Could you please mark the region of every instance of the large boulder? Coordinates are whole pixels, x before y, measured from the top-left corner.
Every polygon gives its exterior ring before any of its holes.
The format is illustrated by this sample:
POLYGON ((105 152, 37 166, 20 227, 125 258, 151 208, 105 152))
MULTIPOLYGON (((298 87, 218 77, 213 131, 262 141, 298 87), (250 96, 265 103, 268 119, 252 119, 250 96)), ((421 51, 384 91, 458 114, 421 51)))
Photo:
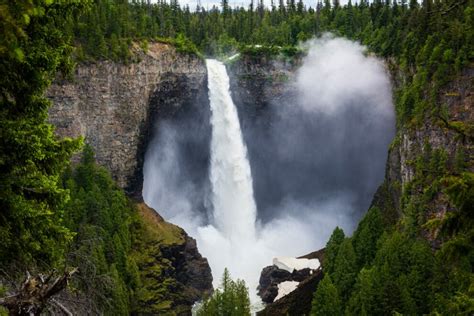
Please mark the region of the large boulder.
MULTIPOLYGON (((262 270, 259 283, 258 294, 266 305, 265 309, 257 313, 257 315, 270 315, 275 316, 282 315, 308 315, 311 309, 311 301, 318 284, 323 277, 323 273, 319 263, 323 261, 324 255, 324 249, 322 249, 298 258, 274 258, 274 265, 266 267, 262 270), (295 289, 291 288, 292 291, 283 295, 278 295, 279 289, 279 285, 288 284, 294 285, 294 281, 298 283, 295 289)), ((280 286, 280 290, 285 287, 280 286)))

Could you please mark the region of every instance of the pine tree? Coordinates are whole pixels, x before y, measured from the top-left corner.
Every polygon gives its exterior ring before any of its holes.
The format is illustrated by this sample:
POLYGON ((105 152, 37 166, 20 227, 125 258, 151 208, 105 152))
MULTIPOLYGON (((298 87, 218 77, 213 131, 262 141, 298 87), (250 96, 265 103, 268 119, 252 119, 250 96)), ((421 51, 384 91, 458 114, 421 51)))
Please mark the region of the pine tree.
POLYGON ((357 255, 357 262, 360 269, 365 265, 370 264, 375 256, 377 248, 377 242, 379 238, 383 232, 383 227, 384 227, 379 209, 374 207, 370 209, 359 224, 357 229, 354 234, 353 241, 354 249, 357 255))
POLYGON ((342 315, 342 304, 336 286, 333 284, 329 275, 325 274, 324 278, 319 284, 317 290, 314 295, 312 302, 311 316, 337 316, 342 315))
POLYGON ((224 271, 220 287, 215 291, 211 297, 204 301, 197 313, 198 316, 245 316, 250 315, 250 300, 248 294, 248 289, 243 280, 232 281, 227 267, 224 271))
POLYGON ((54 127, 47 122, 48 109, 51 103, 44 95, 45 90, 59 71, 68 72, 73 67, 70 56, 72 49, 63 30, 65 21, 82 6, 80 1, 62 2, 53 4, 52 1, 6 1, 0 7, 0 147, 0 238, 2 242, 0 249, 0 265, 10 264, 13 257, 25 264, 37 261, 52 265, 62 257, 64 247, 71 239, 71 235, 63 224, 63 208, 69 194, 61 188, 60 175, 65 169, 73 152, 79 148, 81 140, 59 139, 54 135, 54 127))
POLYGON ((342 301, 345 303, 348 299, 354 283, 357 273, 357 267, 356 256, 352 244, 351 239, 345 239, 340 246, 335 262, 335 266, 334 271, 331 275, 342 301))
POLYGON ((380 307, 380 292, 378 291, 376 273, 374 268, 369 269, 363 268, 358 275, 354 290, 351 294, 351 296, 346 306, 345 311, 346 315, 374 315, 381 314, 380 307))
POLYGON ((339 248, 345 237, 343 230, 338 227, 336 227, 333 232, 327 244, 326 244, 324 260, 322 264, 323 270, 326 274, 331 274, 334 272, 335 262, 338 252, 339 248))
POLYGON ((71 230, 77 233, 69 249, 67 265, 78 267, 84 276, 77 279, 74 283, 75 287, 88 295, 94 305, 94 309, 106 314, 121 315, 129 315, 131 311, 131 295, 140 283, 137 264, 131 255, 132 239, 130 232, 132 225, 133 210, 128 201, 123 191, 118 188, 107 171, 96 164, 92 148, 86 145, 82 154, 81 162, 71 171, 66 174, 64 179, 65 187, 70 191, 70 200, 65 207, 65 224, 71 230))

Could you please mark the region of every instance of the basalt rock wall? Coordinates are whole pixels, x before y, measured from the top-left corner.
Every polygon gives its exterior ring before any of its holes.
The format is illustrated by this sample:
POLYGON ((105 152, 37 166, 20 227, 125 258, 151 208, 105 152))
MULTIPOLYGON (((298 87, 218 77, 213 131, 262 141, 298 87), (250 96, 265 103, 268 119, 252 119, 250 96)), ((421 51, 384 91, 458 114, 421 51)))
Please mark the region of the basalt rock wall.
POLYGON ((146 52, 135 46, 133 52, 135 61, 127 64, 109 61, 101 61, 78 65, 72 80, 57 80, 46 93, 54 104, 50 110, 50 122, 56 126, 56 132, 61 136, 76 137, 81 136, 85 137, 85 141, 93 147, 96 154, 96 160, 110 171, 120 187, 124 188, 131 195, 141 196, 143 159, 147 144, 151 137, 157 116, 171 116, 176 112, 195 104, 207 105, 207 73, 204 60, 196 55, 177 52, 175 48, 167 44, 159 43, 152 43, 146 52))

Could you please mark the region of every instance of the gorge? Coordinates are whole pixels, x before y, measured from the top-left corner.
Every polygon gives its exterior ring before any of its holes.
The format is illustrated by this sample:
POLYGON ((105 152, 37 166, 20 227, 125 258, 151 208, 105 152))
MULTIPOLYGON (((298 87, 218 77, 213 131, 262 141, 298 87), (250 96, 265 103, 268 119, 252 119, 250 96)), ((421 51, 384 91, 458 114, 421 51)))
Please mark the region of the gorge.
MULTIPOLYGON (((168 220, 181 226, 198 241, 198 248, 210 261, 216 286, 224 267, 228 267, 233 276, 246 280, 254 300, 261 269, 271 263, 273 257, 284 255, 299 256, 323 247, 333 228, 338 225, 350 232, 366 208, 382 178, 387 146, 393 134, 393 116, 389 83, 382 65, 372 57, 363 57, 363 47, 345 40, 328 37, 312 43, 307 57, 293 65, 283 61, 270 62, 254 61, 245 56, 230 65, 230 86, 239 113, 238 122, 229 123, 229 116, 223 130, 242 123, 243 140, 248 144, 250 165, 233 175, 242 181, 254 173, 256 181, 240 196, 231 194, 235 189, 227 188, 226 207, 216 207, 216 193, 213 188, 226 188, 213 180, 212 165, 232 154, 230 141, 217 161, 212 158, 212 113, 208 98, 219 85, 225 90, 226 79, 221 73, 214 83, 205 77, 211 74, 199 58, 177 53, 167 44, 152 44, 146 54, 135 50, 141 61, 135 64, 121 66, 110 62, 78 66, 74 82, 55 83, 48 92, 55 105, 50 112, 50 120, 58 127, 57 132, 67 136, 83 135, 96 151, 98 162, 108 168, 121 186, 134 196, 140 197, 142 163, 144 179, 143 194, 146 202, 168 220), (220 234, 232 232, 246 237, 231 237, 220 234), (254 189, 256 201, 232 200, 253 197, 254 189), (343 74, 337 69, 350 69, 343 74), (276 79, 268 82, 268 74, 276 79), (357 77, 364 72, 364 80, 357 77)), ((219 99, 228 98, 220 92, 219 99)))
MULTIPOLYGON (((385 162, 388 144, 392 140, 394 128, 389 79, 383 65, 372 56, 366 56, 362 46, 349 41, 328 36, 308 44, 309 49, 306 57, 289 62, 278 58, 272 60, 244 55, 227 64, 230 79, 229 86, 237 110, 221 129, 242 127, 242 139, 246 145, 223 141, 230 149, 221 150, 219 159, 213 161, 214 131, 212 100, 218 99, 233 109, 233 104, 226 92, 226 80, 222 64, 214 82, 206 77, 212 75, 201 58, 175 52, 171 46, 157 43, 151 45, 148 52, 135 51, 141 60, 137 64, 121 65, 109 62, 79 66, 74 82, 56 82, 48 92, 55 105, 50 112, 50 119, 58 128, 59 134, 71 136, 86 135, 86 141, 96 149, 98 162, 112 171, 119 184, 133 196, 140 198, 143 167, 143 194, 145 201, 166 219, 181 226, 197 240, 199 251, 210 260, 215 287, 224 267, 228 267, 233 276, 244 279, 249 284, 252 301, 258 301, 255 292, 260 270, 271 263, 272 257, 284 255, 297 256, 322 248, 334 227, 339 225, 349 234, 370 204, 387 209, 387 217, 399 216, 396 201, 388 209, 383 203, 399 200, 396 182, 409 183, 411 168, 408 157, 421 149, 410 150, 428 136, 435 147, 447 142, 452 154, 459 145, 449 145, 453 138, 429 125, 417 135, 400 133, 406 140, 391 147, 387 166, 385 162), (236 157, 248 156, 249 165, 225 178, 237 177, 234 189, 219 184, 213 174, 213 163, 223 165, 223 160, 235 147, 240 148, 236 157), (229 206, 215 208, 216 203, 227 204, 217 200, 214 188, 224 189, 219 195, 229 206), (386 178, 372 201, 372 196, 383 179, 384 168, 386 178), (246 187, 241 195, 234 195, 243 182, 246 187), (225 234, 232 232, 243 237, 233 238, 225 234), (250 187, 251 173, 255 179, 250 187), (241 210, 236 205, 248 205, 241 210)), ((455 84, 464 97, 468 89, 461 84, 455 84)), ((395 85, 399 79, 396 73, 390 73, 395 85)))
POLYGON ((223 1, 211 8, 198 2, 195 9, 178 1, 114 0, 7 1, 0 6, 0 288, 0 315, 191 315, 201 316, 298 315, 470 315, 474 313, 474 113, 474 0, 379 1, 251 2, 249 6, 223 1))
MULTIPOLYGON (((208 127, 196 126, 191 117, 184 114, 172 121, 167 118, 157 121, 156 135, 148 150, 144 168, 144 199, 150 205, 197 238, 200 251, 210 260, 216 286, 225 267, 229 268, 232 275, 246 281, 254 295, 261 269, 270 263, 273 257, 283 255, 299 256, 322 247, 334 227, 340 225, 350 232, 381 181, 388 143, 393 135, 393 116, 389 83, 382 65, 376 59, 363 57, 363 48, 346 40, 334 39, 329 36, 311 44, 310 52, 300 68, 294 67, 289 74, 297 79, 296 84, 275 81, 284 97, 278 103, 273 93, 265 101, 272 104, 266 107, 253 102, 262 91, 253 90, 247 109, 239 105, 239 118, 229 113, 218 121, 222 125, 216 126, 214 102, 218 100, 227 106, 229 112, 234 106, 227 92, 225 75, 217 76, 219 85, 214 84, 216 75, 209 70, 209 84, 212 136, 209 135, 208 127), (238 130, 239 120, 243 127, 243 139, 254 148, 249 154, 251 171, 259 174, 252 185, 250 171, 242 159, 246 154, 245 146, 235 141, 240 138, 238 130), (314 64, 314 60, 324 60, 330 69, 314 64), (206 166, 202 152, 208 152, 210 166, 206 166), (215 135, 217 128, 222 135, 233 135, 230 139, 215 135), (355 67, 345 74, 337 72, 337 68, 349 69, 355 67), (227 146, 219 151, 214 147, 220 142, 227 146), (253 187, 260 191, 255 194, 257 204, 253 201, 253 187), (303 86, 302 81, 313 82, 314 86, 303 86), (319 78, 324 73, 332 73, 333 77, 319 78), (356 80, 354 76, 362 74, 366 80, 356 80), (229 171, 215 171, 217 165, 229 171), (334 55, 340 51, 345 51, 342 56, 334 55), (253 114, 260 106, 260 114, 253 114), (313 95, 316 86, 318 93, 313 95), (360 185, 362 176, 364 185, 360 185)), ((283 74, 289 66, 280 65, 276 68, 277 74, 283 74)), ((207 116, 205 107, 198 117, 207 116)), ((245 90, 237 87, 237 93, 245 90)))

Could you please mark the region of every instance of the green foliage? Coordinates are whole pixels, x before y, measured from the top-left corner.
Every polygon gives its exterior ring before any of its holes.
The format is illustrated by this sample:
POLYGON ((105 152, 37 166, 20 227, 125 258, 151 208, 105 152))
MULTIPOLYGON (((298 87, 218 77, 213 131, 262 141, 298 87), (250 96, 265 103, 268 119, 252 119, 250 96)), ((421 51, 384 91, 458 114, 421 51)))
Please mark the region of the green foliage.
POLYGON ((345 313, 347 315, 370 315, 370 313, 376 314, 376 312, 380 312, 379 310, 380 294, 377 289, 376 276, 375 270, 372 268, 363 268, 358 274, 354 290, 346 306, 345 313))
POLYGON ((384 230, 384 226, 381 213, 379 209, 373 206, 367 213, 359 224, 357 229, 354 234, 352 241, 357 258, 357 263, 360 268, 371 263, 377 251, 377 242, 384 230))
POLYGON ((342 315, 342 303, 338 291, 336 287, 332 282, 329 274, 325 274, 323 280, 319 283, 313 299, 312 304, 311 316, 337 316, 342 315))
POLYGON ((401 201, 404 214, 402 221, 408 233, 415 235, 419 234, 428 219, 428 208, 436 208, 435 199, 439 198, 439 193, 442 187, 442 179, 448 170, 448 159, 446 151, 439 149, 432 150, 431 145, 426 143, 420 155, 411 163, 415 170, 414 179, 405 185, 401 201))
POLYGON ((132 262, 136 262, 135 273, 139 275, 141 282, 134 294, 135 298, 135 303, 133 307, 133 313, 153 315, 167 315, 176 313, 179 314, 180 302, 181 302, 184 289, 180 287, 176 279, 177 275, 173 263, 163 255, 162 248, 165 248, 182 245, 185 241, 184 233, 180 228, 157 218, 155 211, 149 208, 145 204, 141 203, 136 206, 140 217, 138 222, 134 223, 132 231, 133 242, 132 246, 133 250, 131 256, 132 262))
MULTIPOLYGON (((468 271, 474 267, 474 220, 473 216, 474 198, 474 173, 468 172, 464 172, 457 176, 450 176, 443 179, 446 186, 445 191, 449 198, 456 208, 456 210, 447 214, 436 222, 435 228, 440 230, 441 234, 447 237, 450 237, 448 241, 444 243, 439 254, 444 258, 459 261, 464 257, 469 258, 465 265, 464 269, 468 271)), ((429 224, 433 224, 432 220, 429 224)))
POLYGON ((417 158, 409 164, 414 170, 414 177, 404 188, 401 203, 404 215, 392 228, 383 223, 381 210, 372 207, 359 224, 352 238, 357 263, 354 271, 353 256, 348 238, 340 243, 335 257, 330 246, 330 256, 334 262, 333 266, 325 262, 322 268, 330 266, 331 272, 330 276, 341 297, 341 303, 347 315, 379 315, 398 314, 417 315, 422 314, 469 315, 474 309, 472 295, 473 291, 474 237, 472 214, 474 178, 471 172, 466 171, 470 163, 465 156, 461 146, 451 158, 443 149, 432 149, 430 144, 426 143, 417 158), (430 211, 438 206, 439 201, 447 205, 447 212, 430 219, 430 211), (434 252, 425 238, 429 234, 442 241, 441 248, 434 252), (348 294, 344 295, 344 289, 349 289, 348 294))
POLYGON ((93 152, 90 146, 86 146, 83 153, 81 163, 77 165, 73 171, 68 173, 64 179, 65 186, 70 192, 70 200, 66 207, 66 215, 65 222, 70 230, 77 232, 68 253, 67 265, 79 267, 80 275, 74 282, 74 286, 89 297, 95 304, 100 313, 108 315, 128 315, 131 310, 131 304, 132 294, 140 283, 135 260, 131 256, 132 239, 131 232, 132 226, 136 220, 136 213, 122 190, 118 188, 105 169, 96 165, 93 152))
MULTIPOLYGON (((8 310, 6 308, 2 307, 0 307, 0 316, 8 316, 8 310)), ((7 289, 2 285, 0 285, 0 297, 4 297, 5 296, 7 291, 6 291, 7 289)))
POLYGON ((238 44, 236 40, 228 35, 227 33, 222 33, 216 41, 211 43, 210 46, 212 50, 216 56, 224 58, 225 57, 230 56, 236 52, 238 47, 238 44))
POLYGON ((46 122, 50 101, 42 95, 58 71, 68 72, 72 65, 70 55, 72 48, 68 43, 68 37, 63 33, 64 20, 73 15, 80 6, 81 1, 76 1, 52 3, 51 1, 7 1, 0 4, 0 96, 0 209, 0 238, 2 242, 0 249, 0 265, 10 265, 14 259, 23 264, 40 263, 47 265, 59 264, 63 256, 65 247, 73 236, 63 224, 63 209, 69 193, 61 187, 60 176, 64 169, 68 165, 71 154, 81 146, 81 140, 59 139, 55 136, 53 126, 46 122))
POLYGON ((261 57, 277 59, 281 58, 289 60, 298 56, 301 57, 303 54, 303 50, 294 46, 283 46, 285 47, 270 45, 271 46, 255 45, 240 45, 239 52, 244 55, 256 58, 263 58, 261 57))
POLYGON ((369 268, 365 268, 360 271, 346 310, 350 314, 365 313, 369 315, 376 314, 391 314, 395 312, 406 314, 427 314, 430 310, 430 300, 433 296, 431 285, 434 276, 433 271, 435 262, 434 257, 428 245, 424 242, 412 240, 406 235, 396 232, 383 237, 373 265, 369 268))
MULTIPOLYGON (((412 113, 417 112, 418 120, 427 113, 417 96, 430 95, 449 80, 453 73, 462 69, 472 57, 474 32, 472 27, 473 9, 469 0, 452 7, 449 1, 426 1, 419 6, 378 1, 349 4, 332 9, 329 2, 324 4, 318 1, 315 8, 281 2, 279 6, 266 7, 262 5, 245 7, 230 7, 226 1, 221 3, 221 9, 215 6, 207 9, 198 5, 192 12, 188 6, 182 7, 175 1, 151 3, 143 1, 96 0, 88 13, 71 20, 68 29, 75 36, 82 57, 103 58, 130 58, 127 50, 131 39, 153 39, 157 38, 176 39, 181 36, 188 38, 203 54, 220 56, 234 50, 237 46, 254 47, 258 44, 264 47, 295 47, 298 43, 328 31, 360 41, 369 46, 371 50, 384 57, 395 57, 409 77, 400 93, 401 100, 397 107, 402 122, 410 121, 412 113), (417 71, 424 72, 423 76, 414 76, 417 71)), ((250 53, 273 54, 273 49, 262 51, 245 48, 250 53)))
POLYGON ((248 294, 248 289, 243 280, 233 281, 227 269, 225 268, 220 287, 216 289, 212 296, 203 302, 201 307, 197 312, 197 316, 235 316, 250 315, 250 302, 248 294))
POLYGON ((358 270, 357 267, 356 255, 350 239, 345 239, 341 244, 337 255, 335 260, 335 264, 334 271, 331 276, 337 289, 343 303, 349 298, 358 270))
POLYGON ((197 48, 193 42, 188 38, 186 37, 181 33, 178 35, 175 40, 171 40, 171 41, 175 46, 178 52, 194 54, 201 56, 197 48))
POLYGON ((468 227, 472 227, 472 218, 471 216, 473 211, 474 205, 474 173, 468 172, 463 172, 459 177, 452 176, 445 179, 447 186, 445 190, 447 194, 459 212, 461 214, 466 217, 466 220, 459 223, 468 227))
POLYGON ((326 274, 331 274, 334 272, 335 263, 338 253, 340 246, 343 242, 345 237, 343 230, 338 227, 336 227, 331 236, 327 244, 326 245, 324 259, 322 265, 323 268, 326 274))

